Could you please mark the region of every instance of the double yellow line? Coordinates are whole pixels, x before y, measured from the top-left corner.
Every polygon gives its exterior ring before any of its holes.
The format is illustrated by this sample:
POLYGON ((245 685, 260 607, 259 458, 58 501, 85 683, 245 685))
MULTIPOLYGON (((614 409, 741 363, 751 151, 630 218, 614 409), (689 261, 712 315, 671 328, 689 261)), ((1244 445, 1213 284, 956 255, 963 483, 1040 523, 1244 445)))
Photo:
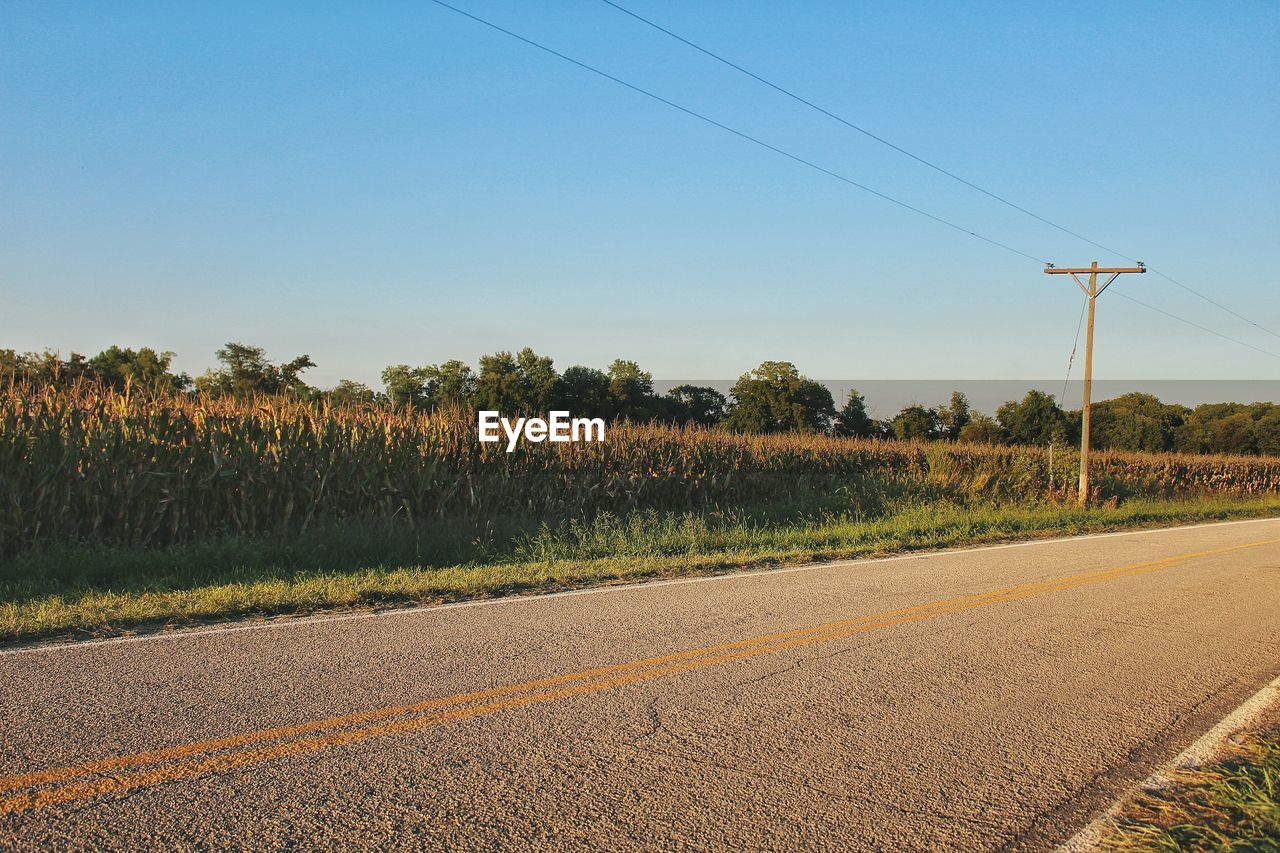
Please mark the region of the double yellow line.
POLYGON ((596 668, 411 704, 394 706, 156 750, 0 778, 0 815, 19 813, 98 796, 235 769, 292 756, 423 729, 440 724, 531 706, 844 638, 882 628, 1153 571, 1187 561, 1280 542, 1274 539, 1176 556, 954 598, 793 630, 596 668))

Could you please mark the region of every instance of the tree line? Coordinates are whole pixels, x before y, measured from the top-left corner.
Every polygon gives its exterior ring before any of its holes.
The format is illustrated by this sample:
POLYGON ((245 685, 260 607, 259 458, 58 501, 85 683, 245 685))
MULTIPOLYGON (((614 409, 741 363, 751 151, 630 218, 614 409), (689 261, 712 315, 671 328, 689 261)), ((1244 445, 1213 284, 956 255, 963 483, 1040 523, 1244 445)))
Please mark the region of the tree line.
MULTIPOLYGON (((699 426, 743 432, 799 432, 888 439, 1064 446, 1079 444, 1081 412, 1062 409, 1051 395, 1032 389, 1022 400, 1003 403, 991 417, 972 410, 964 393, 954 392, 947 404, 933 407, 910 405, 888 420, 870 417, 863 396, 854 390, 838 409, 827 387, 800 374, 791 362, 767 361, 738 379, 727 396, 708 386, 680 385, 661 395, 654 390, 652 376, 633 361, 617 359, 604 370, 577 365, 558 373, 551 358, 529 349, 481 356, 476 369, 457 359, 426 366, 392 365, 382 370, 382 391, 348 379, 327 390, 308 385, 301 374, 316 364, 305 354, 280 364, 269 360, 263 348, 233 341, 215 352, 219 365, 194 378, 171 370, 174 353, 112 346, 90 358, 74 352, 66 359, 56 352, 24 353, 0 348, 0 374, 54 386, 88 380, 120 388, 130 386, 221 395, 282 394, 342 404, 392 405, 420 409, 492 409, 507 415, 527 415, 565 409, 575 416, 699 426)), ((1101 449, 1280 455, 1280 404, 1206 403, 1193 408, 1164 402, 1149 394, 1133 393, 1093 404, 1091 446, 1101 449)))

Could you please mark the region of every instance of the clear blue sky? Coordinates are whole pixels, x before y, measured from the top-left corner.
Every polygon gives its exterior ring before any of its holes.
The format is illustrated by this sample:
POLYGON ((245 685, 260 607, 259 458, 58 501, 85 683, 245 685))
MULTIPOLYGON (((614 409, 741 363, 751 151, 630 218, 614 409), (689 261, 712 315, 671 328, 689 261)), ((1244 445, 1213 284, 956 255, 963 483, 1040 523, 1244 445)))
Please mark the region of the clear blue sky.
MULTIPOLYGON (((360 4, 32 3, 0 3, 0 347, 94 352, 111 343, 177 350, 180 368, 201 372, 225 340, 256 342, 280 360, 307 351, 320 365, 308 378, 326 385, 346 376, 373 383, 386 363, 423 364, 531 345, 564 366, 630 357, 660 377, 733 377, 765 359, 791 359, 809 376, 883 378, 1044 378, 1062 375, 1081 303, 1074 286, 1028 262, 866 195, 425 2, 360 4)), ((1273 3, 696 3, 626 0, 622 4, 1033 210, 1148 262, 1274 329, 1280 329, 1280 59, 1280 7, 1273 3)), ((1036 223, 844 129, 595 1, 454 0, 460 6, 890 194, 1059 264, 1093 260, 1094 248, 1036 223)), ((1099 307, 1097 375, 1115 378, 1277 378, 1279 362, 1106 295, 1099 307)), ((1149 275, 1116 285, 1166 309, 1278 353, 1280 342, 1149 275)))

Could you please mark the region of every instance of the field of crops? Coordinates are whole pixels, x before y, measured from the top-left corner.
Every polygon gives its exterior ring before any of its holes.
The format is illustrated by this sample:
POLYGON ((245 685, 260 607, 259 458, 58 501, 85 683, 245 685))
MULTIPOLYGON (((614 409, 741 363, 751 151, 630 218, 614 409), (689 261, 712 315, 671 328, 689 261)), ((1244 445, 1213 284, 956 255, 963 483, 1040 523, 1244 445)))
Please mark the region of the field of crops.
MULTIPOLYGON (((819 492, 847 495, 850 506, 872 512, 887 498, 966 502, 1067 497, 1077 459, 1073 452, 1058 447, 1051 480, 1046 449, 907 443, 792 435, 752 436, 648 426, 618 426, 599 444, 523 444, 510 454, 502 446, 477 442, 475 422, 461 416, 358 407, 334 408, 282 398, 236 399, 118 393, 89 384, 67 391, 17 384, 0 390, 0 556, 19 554, 42 544, 74 542, 118 546, 166 546, 224 534, 279 534, 305 531, 309 525, 346 519, 402 519, 418 523, 461 517, 483 521, 508 513, 534 514, 553 521, 643 509, 674 510, 767 503, 819 492)), ((1094 482, 1102 499, 1280 492, 1280 458, 1152 455, 1106 452, 1095 455, 1094 482)))

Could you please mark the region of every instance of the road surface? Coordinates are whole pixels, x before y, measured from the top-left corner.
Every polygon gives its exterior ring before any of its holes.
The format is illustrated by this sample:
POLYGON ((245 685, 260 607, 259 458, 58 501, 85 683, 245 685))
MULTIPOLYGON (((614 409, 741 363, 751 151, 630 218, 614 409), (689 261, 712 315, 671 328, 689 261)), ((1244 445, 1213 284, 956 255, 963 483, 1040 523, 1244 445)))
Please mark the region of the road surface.
POLYGON ((178 847, 594 847, 790 848, 819 846, 1047 849, 1067 838, 1127 786, 1185 747, 1280 670, 1280 519, 996 547, 362 616, 290 621, 0 653, 0 846, 24 849, 178 847))

